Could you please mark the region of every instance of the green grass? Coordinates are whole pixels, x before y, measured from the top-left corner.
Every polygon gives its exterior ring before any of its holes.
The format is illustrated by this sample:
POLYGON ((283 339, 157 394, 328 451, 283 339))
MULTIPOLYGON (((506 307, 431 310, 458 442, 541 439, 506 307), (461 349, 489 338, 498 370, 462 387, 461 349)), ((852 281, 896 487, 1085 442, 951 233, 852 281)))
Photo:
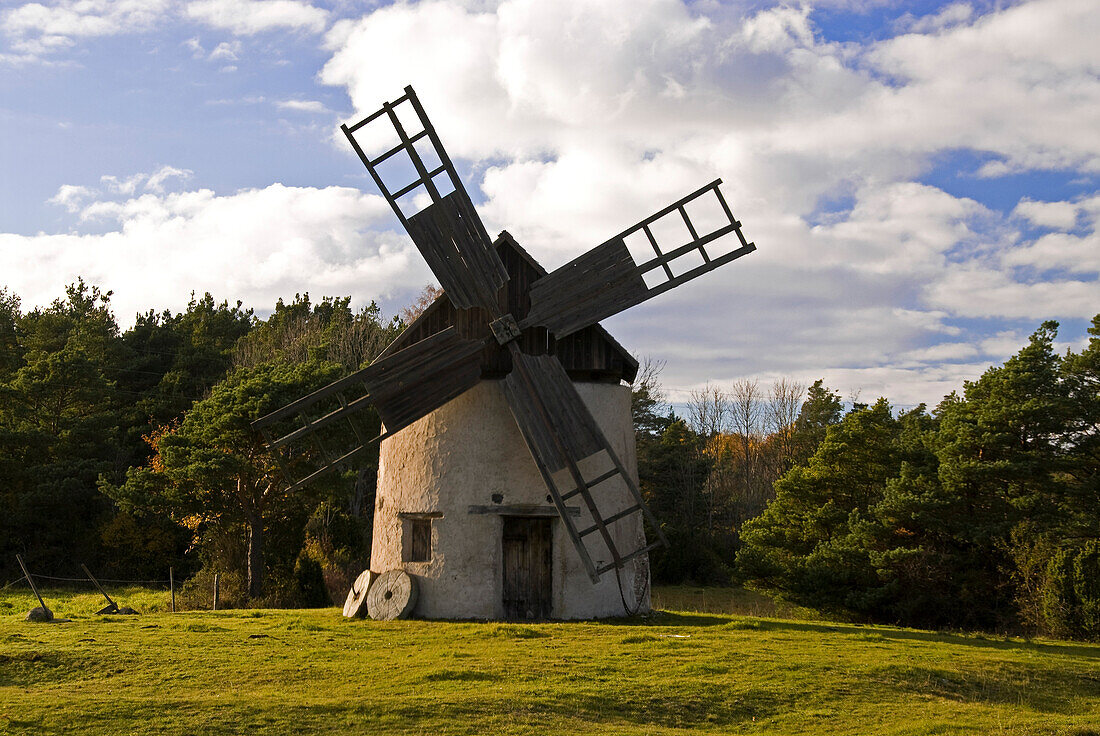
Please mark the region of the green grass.
MULTIPOLYGON (((1100 646, 1050 641, 1032 641, 720 613, 664 612, 636 621, 533 624, 348 621, 336 609, 158 613, 98 618, 95 597, 45 595, 55 613, 74 619, 68 624, 28 624, 21 619, 34 600, 23 590, 0 591, 0 733, 161 734, 297 733, 502 734, 556 733, 645 734, 992 734, 1100 736, 1100 646)), ((165 594, 133 590, 118 601, 146 612, 165 594)), ((726 604, 751 604, 752 597, 728 591, 726 604)), ((658 590, 656 600, 670 600, 690 589, 658 590)))

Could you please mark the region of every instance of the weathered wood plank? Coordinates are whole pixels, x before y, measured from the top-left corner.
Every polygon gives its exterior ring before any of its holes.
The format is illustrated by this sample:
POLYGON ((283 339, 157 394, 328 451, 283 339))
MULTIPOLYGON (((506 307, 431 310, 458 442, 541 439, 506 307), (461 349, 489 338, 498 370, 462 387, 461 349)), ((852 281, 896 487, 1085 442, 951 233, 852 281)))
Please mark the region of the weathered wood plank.
MULTIPOLYGON (((566 530, 593 582, 598 582, 600 573, 595 566, 585 541, 566 511, 566 497, 580 496, 594 523, 582 533, 586 536, 597 531, 613 560, 612 567, 621 567, 625 560, 636 556, 636 551, 620 552, 608 529, 608 525, 631 514, 641 512, 651 518, 637 487, 609 444, 558 361, 551 357, 522 355, 512 342, 509 346, 515 368, 503 383, 506 398, 526 443, 563 521, 566 530), (592 494, 595 486, 620 475, 634 497, 634 504, 625 508, 600 508, 592 494), (614 469, 587 480, 580 467, 581 460, 604 453, 614 469), (572 484, 570 492, 562 494, 552 475, 560 469, 568 469, 572 484)), ((659 543, 666 543, 658 528, 659 543)))
POLYGON ((436 277, 460 309, 478 305, 495 312, 497 291, 507 279, 507 273, 493 249, 488 235, 444 147, 411 86, 407 86, 403 96, 396 101, 383 103, 382 109, 351 126, 343 125, 342 129, 381 192, 424 256, 436 277), (354 135, 357 129, 385 115, 400 139, 400 144, 371 159, 363 152, 354 135), (406 153, 417 174, 416 180, 393 192, 381 178, 376 166, 402 151, 406 153), (432 203, 427 208, 410 216, 401 210, 398 199, 423 185, 432 203), (409 135, 394 108, 406 101, 411 104, 423 128, 409 135), (414 144, 426 135, 441 164, 430 171, 414 144), (445 173, 454 191, 442 196, 434 180, 445 173))
MULTIPOLYGON (((600 325, 592 325, 558 340, 554 339, 545 328, 538 326, 527 328, 520 339, 520 346, 524 353, 535 355, 548 354, 556 355, 571 376, 582 380, 620 380, 633 381, 637 374, 638 362, 600 325)), ((480 339, 488 335, 488 311, 477 308, 458 310, 451 302, 448 294, 444 293, 377 357, 383 359, 450 326, 456 327, 460 335, 469 339, 480 339)), ((493 244, 510 277, 500 293, 500 309, 521 321, 527 315, 530 304, 528 288, 548 273, 505 231, 493 244)), ((512 370, 510 354, 495 345, 487 345, 482 354, 482 378, 500 378, 512 370)))

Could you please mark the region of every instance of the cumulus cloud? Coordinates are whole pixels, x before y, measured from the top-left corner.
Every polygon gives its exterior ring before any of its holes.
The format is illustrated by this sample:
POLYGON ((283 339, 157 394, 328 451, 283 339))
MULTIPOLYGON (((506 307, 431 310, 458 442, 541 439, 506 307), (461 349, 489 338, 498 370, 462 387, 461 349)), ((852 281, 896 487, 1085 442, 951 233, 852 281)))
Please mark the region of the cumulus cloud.
POLYGON ((119 195, 130 196, 141 190, 159 193, 163 193, 166 183, 172 179, 185 180, 193 175, 193 171, 165 165, 150 173, 138 173, 124 177, 112 175, 104 175, 100 177, 101 188, 97 190, 83 186, 62 185, 51 202, 64 205, 72 211, 80 210, 82 205, 74 210, 71 201, 79 195, 80 201, 98 195, 119 195))
POLYGON ((344 187, 311 188, 276 185, 221 196, 204 189, 165 193, 152 192, 146 177, 145 193, 113 199, 103 192, 88 201, 89 192, 65 186, 58 196, 68 207, 83 199, 82 216, 108 225, 106 233, 26 236, 0 233, 0 267, 8 287, 23 297, 24 305, 47 304, 79 277, 116 292, 112 300, 121 323, 130 323, 137 312, 152 308, 183 309, 192 290, 241 299, 261 309, 273 305, 277 298, 305 290, 318 295, 351 295, 359 301, 399 294, 412 295, 430 276, 407 239, 387 229, 389 209, 381 198, 344 187))
POLYGON ((930 33, 939 31, 971 20, 975 13, 974 8, 968 3, 959 2, 948 5, 936 13, 917 18, 907 13, 898 25, 907 32, 918 33, 930 33))
POLYGON ((1040 227, 1068 230, 1073 228, 1077 222, 1079 207, 1071 202, 1053 202, 1037 201, 1025 198, 1014 209, 1014 214, 1029 221, 1033 224, 1040 227))
MULTIPOLYGON (((389 6, 358 19, 337 22, 325 38, 332 55, 321 74, 322 81, 346 89, 359 115, 372 112, 412 82, 452 156, 473 164, 471 183, 486 198, 479 208, 493 230, 505 226, 549 266, 558 265, 715 176, 723 176, 728 199, 759 252, 612 320, 608 327, 641 352, 692 357, 670 368, 670 382, 688 388, 704 381, 816 369, 853 389, 898 383, 909 399, 932 400, 1006 354, 966 348, 981 331, 959 327, 960 320, 1025 320, 1090 316, 1099 302, 1094 268, 1095 229, 1040 239, 1021 235, 1018 222, 1067 228, 1070 216, 1089 219, 1084 203, 1023 203, 1009 215, 916 181, 942 153, 968 149, 982 155, 986 177, 1037 169, 1100 169, 1100 45, 1100 17, 1089 0, 1033 0, 982 14, 959 2, 930 16, 905 18, 900 35, 863 45, 829 42, 815 32, 813 6, 686 5, 672 0, 546 3, 516 0, 485 5, 430 1, 389 6)), ((365 146, 380 151, 394 142, 384 123, 362 131, 365 146)))
MULTIPOLYGON (((559 265, 718 175, 727 198, 759 252, 608 321, 609 330, 638 352, 674 357, 664 378, 678 390, 748 376, 822 378, 844 392, 885 393, 902 403, 930 402, 1018 348, 1031 326, 1048 317, 1090 318, 1098 306, 1100 195, 1051 202, 1039 192, 1006 213, 919 181, 938 159, 963 150, 979 163, 972 175, 993 178, 1038 170, 1100 171, 1100 19, 1091 0, 1029 0, 995 7, 957 3, 922 17, 903 16, 893 37, 864 43, 827 41, 815 26, 817 4, 684 3, 677 0, 536 1, 394 3, 330 25, 330 13, 297 0, 198 0, 177 6, 189 20, 241 36, 279 29, 321 34, 330 56, 318 78, 346 91, 357 114, 366 115, 413 84, 493 232, 506 227, 549 268, 559 265)), ((58 274, 129 276, 150 241, 185 252, 193 240, 197 256, 168 255, 179 276, 148 293, 216 287, 260 305, 300 289, 374 296, 421 284, 431 277, 405 237, 384 229, 391 221, 378 199, 348 190, 271 187, 221 196, 205 191, 183 191, 186 171, 103 179, 99 188, 62 187, 51 201, 110 232, 13 241, 2 252, 39 248, 58 274), (109 253, 102 265, 85 253, 109 253)), ((80 37, 59 21, 12 31, 3 15, 5 33, 60 48, 80 37)), ((326 114, 323 103, 283 92, 265 95, 278 109, 326 114)), ((378 152, 396 141, 385 123, 362 130, 363 145, 378 152)), ((228 62, 241 53, 233 41, 206 50, 195 37, 192 52, 228 62)), ((54 4, 71 10, 120 8, 125 4, 90 0, 54 4)), ((864 8, 876 0, 834 0, 831 7, 864 8)))

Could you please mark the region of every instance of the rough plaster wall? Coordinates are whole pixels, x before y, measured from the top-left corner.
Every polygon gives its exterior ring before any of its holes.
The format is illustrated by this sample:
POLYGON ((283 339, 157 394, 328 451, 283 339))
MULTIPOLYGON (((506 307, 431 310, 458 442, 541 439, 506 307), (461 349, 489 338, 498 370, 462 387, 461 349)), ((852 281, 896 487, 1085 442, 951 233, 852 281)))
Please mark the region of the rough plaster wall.
MULTIPOLYGON (((549 506, 547 490, 508 409, 498 381, 483 381, 466 393, 383 442, 381 448, 371 569, 377 572, 400 568, 417 577, 420 593, 415 615, 432 618, 498 618, 502 617, 501 516, 494 514, 470 514, 469 507, 526 504, 549 506), (432 523, 432 561, 423 563, 401 562, 402 513, 442 513, 432 523), (499 505, 493 501, 494 493, 503 497, 499 505)), ((593 586, 561 522, 553 521, 553 617, 580 618, 623 615, 623 604, 614 572, 605 573, 599 584, 593 586)), ((631 418, 629 386, 579 382, 575 386, 627 470, 637 479, 635 443, 631 418)), ((621 570, 622 589, 628 603, 649 609, 648 558, 641 556, 621 570)), ((596 501, 605 516, 634 503, 625 483, 616 478, 593 489, 596 501)), ((635 549, 644 535, 640 515, 635 513, 611 527, 619 549, 635 549)), ((594 561, 611 559, 597 533, 588 537, 594 561)), ((578 528, 589 526, 592 518, 585 508, 575 520, 578 528)), ((584 506, 578 496, 566 503, 572 508, 584 506)))

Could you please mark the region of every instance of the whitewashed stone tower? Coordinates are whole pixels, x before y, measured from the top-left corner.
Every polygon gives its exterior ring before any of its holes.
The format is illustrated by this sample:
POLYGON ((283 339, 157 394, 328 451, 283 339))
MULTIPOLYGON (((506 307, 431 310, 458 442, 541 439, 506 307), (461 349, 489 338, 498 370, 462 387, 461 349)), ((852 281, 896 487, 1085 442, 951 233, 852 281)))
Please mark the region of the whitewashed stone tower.
MULTIPOLYGON (((568 619, 617 616, 649 609, 649 568, 646 554, 627 561, 620 573, 608 572, 594 586, 575 551, 507 405, 499 378, 508 371, 507 354, 492 350, 482 365, 482 380, 475 387, 382 442, 375 509, 371 570, 379 573, 399 568, 415 578, 419 591, 413 615, 432 618, 521 619, 530 618, 568 619)), ((637 482, 636 453, 628 383, 635 378, 639 364, 597 324, 574 334, 553 346, 580 395, 625 468, 637 482)), ((529 284, 546 273, 505 231, 494 244, 509 273, 508 299, 524 299, 529 284)), ((453 308, 444 295, 429 307, 383 355, 390 354, 454 324, 461 324, 465 314, 453 308)), ((642 514, 634 514, 609 527, 620 550, 643 547, 642 514)), ((598 490, 605 499, 622 494, 612 505, 622 508, 632 504, 626 482, 616 476, 598 490)), ((591 516, 581 503, 566 504, 578 527, 590 525, 591 516)), ((513 314, 526 308, 522 305, 508 305, 513 314)))

